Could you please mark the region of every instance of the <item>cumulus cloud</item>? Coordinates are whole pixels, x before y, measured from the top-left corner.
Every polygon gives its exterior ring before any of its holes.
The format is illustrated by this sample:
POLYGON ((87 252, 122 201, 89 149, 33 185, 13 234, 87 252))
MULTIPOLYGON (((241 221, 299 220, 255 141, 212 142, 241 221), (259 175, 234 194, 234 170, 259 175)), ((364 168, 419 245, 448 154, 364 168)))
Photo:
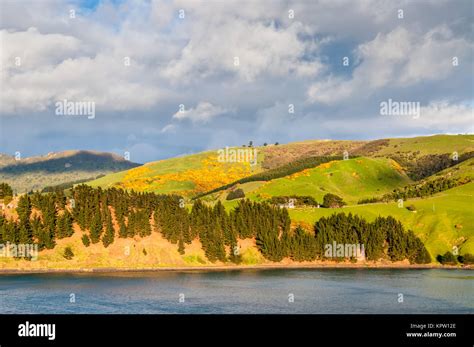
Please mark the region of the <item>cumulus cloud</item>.
POLYGON ((316 59, 309 61, 302 59, 305 54, 314 47, 311 43, 300 39, 299 35, 305 32, 305 27, 300 23, 294 23, 285 28, 277 28, 274 22, 268 23, 251 23, 239 18, 232 21, 217 21, 212 27, 212 32, 207 24, 199 23, 193 26, 193 32, 189 41, 182 51, 181 55, 170 63, 163 72, 163 76, 176 81, 202 80, 209 77, 227 73, 233 74, 247 82, 254 81, 259 75, 266 74, 276 76, 286 76, 290 74, 301 76, 316 77, 323 65, 316 59))
POLYGON ((2 92, 0 99, 2 113, 10 113, 30 111, 43 111, 59 100, 88 101, 94 101, 98 109, 104 111, 115 110, 146 109, 155 104, 166 92, 162 91, 153 81, 145 66, 124 55, 97 52, 95 56, 90 57, 82 50, 80 41, 74 37, 56 34, 41 34, 37 29, 31 28, 23 32, 10 32, 6 30, 0 31, 0 39, 6 53, 1 55, 2 71, 2 92))
POLYGON ((366 98, 383 88, 404 88, 415 84, 446 79, 449 75, 454 74, 459 67, 452 64, 455 58, 464 65, 464 69, 469 69, 469 59, 474 45, 463 38, 453 38, 453 33, 443 24, 422 35, 412 32, 401 26, 386 34, 379 33, 373 40, 359 45, 355 53, 356 58, 361 63, 355 68, 351 78, 346 78, 330 75, 325 79, 312 84, 308 90, 308 98, 310 102, 320 102, 326 104, 333 104, 343 100, 349 102, 355 98, 366 98))
POLYGON ((438 101, 432 101, 427 105, 420 108, 420 119, 423 126, 429 129, 434 129, 442 133, 446 129, 450 129, 451 132, 460 133, 474 133, 474 114, 472 106, 464 103, 458 104, 451 103, 445 100, 438 101))

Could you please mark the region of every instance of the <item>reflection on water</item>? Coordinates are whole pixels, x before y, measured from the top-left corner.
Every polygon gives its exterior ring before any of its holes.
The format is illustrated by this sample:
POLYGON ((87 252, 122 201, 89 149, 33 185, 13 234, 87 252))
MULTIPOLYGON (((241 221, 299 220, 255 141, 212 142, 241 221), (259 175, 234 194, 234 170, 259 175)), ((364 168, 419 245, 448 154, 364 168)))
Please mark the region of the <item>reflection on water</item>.
POLYGON ((0 313, 398 313, 474 313, 474 276, 470 270, 453 270, 431 269, 421 270, 385 269, 298 269, 250 270, 173 272, 169 271, 84 274, 66 274, 0 275, 0 313), (399 294, 403 294, 403 302, 399 302, 399 294), (71 302, 72 294, 76 302, 71 302))

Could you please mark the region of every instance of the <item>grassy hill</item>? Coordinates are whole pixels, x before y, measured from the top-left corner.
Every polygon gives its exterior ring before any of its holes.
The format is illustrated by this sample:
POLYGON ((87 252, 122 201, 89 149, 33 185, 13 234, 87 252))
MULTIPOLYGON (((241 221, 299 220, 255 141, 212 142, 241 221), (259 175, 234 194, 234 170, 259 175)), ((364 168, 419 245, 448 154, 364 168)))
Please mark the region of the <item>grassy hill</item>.
POLYGON ((398 153, 412 153, 419 152, 419 155, 424 155, 448 153, 458 152, 459 154, 474 151, 474 135, 434 135, 432 136, 428 136, 408 138, 394 138, 390 139, 376 151, 371 155, 376 156, 387 156, 398 153))
POLYGON ((44 156, 24 158, 17 160, 13 157, 6 155, 0 155, 0 182, 5 182, 11 185, 15 192, 20 193, 32 190, 41 190, 45 187, 83 180, 89 180, 101 175, 105 175, 114 172, 125 170, 139 166, 140 164, 132 163, 117 155, 110 153, 90 151, 63 151, 65 152, 50 153, 44 156))
POLYGON ((134 189, 135 191, 152 192, 164 194, 176 193, 186 196, 191 196, 211 190, 239 179, 261 171, 262 154, 259 154, 259 159, 257 165, 252 165, 248 162, 220 162, 216 151, 210 151, 148 163, 140 167, 125 171, 109 175, 87 183, 93 187, 101 187, 105 188, 114 187, 126 189, 134 189))
MULTIPOLYGON (((320 218, 340 211, 354 213, 373 221, 377 216, 392 216, 401 221, 407 229, 411 229, 422 239, 433 257, 450 250, 456 245, 462 253, 474 253, 474 216, 472 209, 474 183, 465 184, 422 199, 409 199, 401 209, 396 202, 356 205, 360 199, 381 196, 398 188, 417 183, 407 176, 405 163, 416 166, 423 163, 423 159, 433 155, 451 155, 456 151, 459 155, 474 151, 474 135, 436 135, 423 137, 384 139, 369 141, 347 141, 313 140, 274 146, 259 147, 259 164, 255 167, 243 164, 217 163, 215 151, 202 153, 150 163, 138 168, 105 176, 88 183, 93 186, 117 187, 162 193, 179 193, 189 197, 221 187, 253 174, 281 168, 292 163, 317 156, 341 155, 346 150, 349 155, 349 160, 337 160, 264 182, 260 181, 247 182, 203 197, 205 201, 212 204, 219 200, 223 201, 227 209, 233 208, 239 200, 225 201, 228 192, 237 187, 243 189, 247 198, 258 201, 267 200, 273 196, 308 195, 320 202, 327 192, 341 196, 348 205, 340 209, 296 208, 290 210, 291 219, 311 225, 320 218), (407 210, 406 205, 415 205, 416 212, 407 210), (390 158, 403 158, 403 164, 390 158)), ((423 180, 428 181, 444 177, 473 177, 474 159, 469 159, 463 162, 435 173, 423 180)))
POLYGON ((248 197, 255 200, 264 200, 274 196, 297 195, 314 197, 317 201, 322 202, 324 194, 331 193, 339 195, 348 203, 356 203, 359 199, 389 192, 395 188, 403 186, 411 182, 397 163, 389 159, 360 158, 329 162, 312 169, 308 169, 292 175, 270 181, 249 192, 248 197))
POLYGON ((176 193, 191 197, 215 189, 256 173, 282 167, 291 163, 318 156, 342 156, 346 150, 350 158, 354 156, 377 157, 388 157, 407 152, 412 153, 419 151, 416 155, 421 156, 429 154, 450 154, 456 150, 459 154, 474 151, 474 135, 438 135, 432 136, 398 139, 385 139, 369 141, 329 140, 312 140, 283 144, 256 147, 258 154, 258 164, 252 167, 246 163, 220 163, 217 159, 217 151, 210 151, 147 163, 143 167, 123 172, 111 174, 96 180, 87 183, 94 187, 116 187, 161 193, 176 193))
MULTIPOLYGON (((327 191, 342 196, 349 205, 339 209, 311 208, 300 208, 290 209, 290 217, 296 222, 302 222, 309 228, 320 218, 338 212, 357 214, 372 221, 379 216, 392 216, 401 221, 405 228, 410 229, 425 242, 426 246, 433 258, 448 251, 452 251, 454 246, 458 247, 460 254, 474 253, 474 215, 473 210, 474 182, 457 187, 423 198, 409 199, 401 209, 396 202, 356 205, 360 198, 383 195, 383 192, 389 192, 394 188, 410 184, 418 184, 409 179, 393 160, 382 158, 357 158, 349 160, 334 162, 290 176, 273 180, 269 182, 251 182, 239 185, 251 200, 261 200, 280 195, 311 195, 319 202, 327 191), (409 205, 415 206, 416 212, 405 208, 409 205)), ((442 177, 453 178, 474 177, 474 157, 428 177, 424 181, 433 181, 442 177)), ((225 201, 227 191, 214 195, 214 199, 222 199, 225 205, 229 210, 237 205, 237 200, 225 201)), ((464 151, 471 150, 463 139, 464 151)))

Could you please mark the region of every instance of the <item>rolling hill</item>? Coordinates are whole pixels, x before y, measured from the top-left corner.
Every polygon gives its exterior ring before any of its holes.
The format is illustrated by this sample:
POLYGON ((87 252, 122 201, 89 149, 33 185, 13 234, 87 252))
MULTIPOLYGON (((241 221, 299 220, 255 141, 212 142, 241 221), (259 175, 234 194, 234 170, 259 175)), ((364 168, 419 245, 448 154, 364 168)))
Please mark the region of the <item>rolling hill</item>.
MULTIPOLYGON (((202 193, 262 171, 261 164, 252 165, 248 162, 240 162, 230 163, 220 162, 216 151, 211 151, 195 154, 148 163, 140 167, 125 171, 105 176, 87 183, 89 186, 107 188, 114 187, 126 189, 132 189, 136 191, 161 193, 166 194, 174 193, 189 197, 202 193)), ((259 153, 259 162, 261 162, 262 155, 259 153)))
POLYGON ((247 195, 250 199, 261 200, 273 196, 297 195, 314 197, 317 201, 322 202, 323 196, 329 192, 340 196, 349 204, 357 203, 359 199, 392 191, 395 188, 406 185, 411 182, 397 163, 390 159, 378 159, 361 157, 352 159, 329 162, 312 169, 307 169, 297 173, 265 183, 247 195))
POLYGON ((394 138, 388 139, 387 143, 381 146, 377 151, 373 152, 372 156, 388 156, 399 153, 416 153, 420 156, 425 155, 447 153, 451 153, 456 152, 460 154, 474 151, 474 135, 434 135, 432 136, 424 136, 408 138, 394 138))
MULTIPOLYGON (((348 205, 341 208, 297 207, 289 211, 294 224, 303 223, 308 229, 319 218, 341 212, 357 214, 370 221, 379 216, 392 216, 422 239, 434 260, 436 256, 457 247, 461 254, 474 252, 474 216, 472 209, 474 181, 421 198, 407 199, 401 208, 395 201, 363 204, 357 204, 362 199, 378 197, 404 187, 417 185, 443 178, 473 177, 474 158, 470 158, 474 149, 474 135, 436 135, 432 136, 397 139, 383 139, 371 141, 348 141, 314 140, 285 144, 256 147, 258 154, 258 165, 251 165, 247 162, 223 162, 218 160, 217 151, 210 151, 147 163, 142 166, 108 174, 86 183, 91 186, 106 188, 114 187, 137 191, 181 195, 191 199, 197 196, 210 205, 220 200, 228 210, 233 208, 239 200, 226 201, 227 194, 233 189, 241 188, 249 200, 264 201, 276 196, 310 196, 320 203, 326 193, 338 194, 348 205), (342 158, 308 166, 300 166, 322 156, 337 156, 342 158), (454 152, 461 157, 460 164, 451 158, 454 152), (407 210, 407 205, 413 205, 414 211, 407 210), (343 160, 342 155, 346 151, 349 157, 343 160), (424 178, 412 178, 417 175, 424 178), (266 176, 265 180, 257 179, 266 176), (292 167, 300 168, 292 171, 292 167)), ((50 170, 46 176, 57 174, 54 170, 50 170)))
POLYGON ((174 193, 190 197, 202 194, 258 173, 276 169, 305 159, 323 156, 342 156, 345 150, 350 158, 357 156, 375 158, 398 158, 403 157, 406 162, 416 167, 417 161, 429 155, 451 155, 454 151, 460 155, 474 151, 474 135, 436 135, 423 137, 386 139, 367 141, 331 140, 311 140, 286 144, 262 146, 256 147, 258 154, 258 164, 252 167, 247 163, 222 163, 217 160, 217 151, 210 151, 147 163, 143 167, 112 174, 87 183, 94 187, 115 187, 160 193, 174 193))

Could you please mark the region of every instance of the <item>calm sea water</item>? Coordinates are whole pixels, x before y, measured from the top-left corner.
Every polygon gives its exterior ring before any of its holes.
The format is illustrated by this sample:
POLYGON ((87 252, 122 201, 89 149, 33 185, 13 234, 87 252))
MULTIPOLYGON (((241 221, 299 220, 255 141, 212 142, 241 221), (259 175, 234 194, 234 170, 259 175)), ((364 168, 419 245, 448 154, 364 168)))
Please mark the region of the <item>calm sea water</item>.
POLYGON ((436 269, 416 270, 374 269, 329 269, 281 270, 270 270, 118 273, 108 274, 66 274, 0 275, 0 313, 141 313, 145 314, 160 313, 374 313, 474 313, 474 272, 466 270, 442 270, 436 269), (76 301, 71 303, 72 293, 76 301), (399 302, 400 298, 403 293, 403 302, 399 302))

